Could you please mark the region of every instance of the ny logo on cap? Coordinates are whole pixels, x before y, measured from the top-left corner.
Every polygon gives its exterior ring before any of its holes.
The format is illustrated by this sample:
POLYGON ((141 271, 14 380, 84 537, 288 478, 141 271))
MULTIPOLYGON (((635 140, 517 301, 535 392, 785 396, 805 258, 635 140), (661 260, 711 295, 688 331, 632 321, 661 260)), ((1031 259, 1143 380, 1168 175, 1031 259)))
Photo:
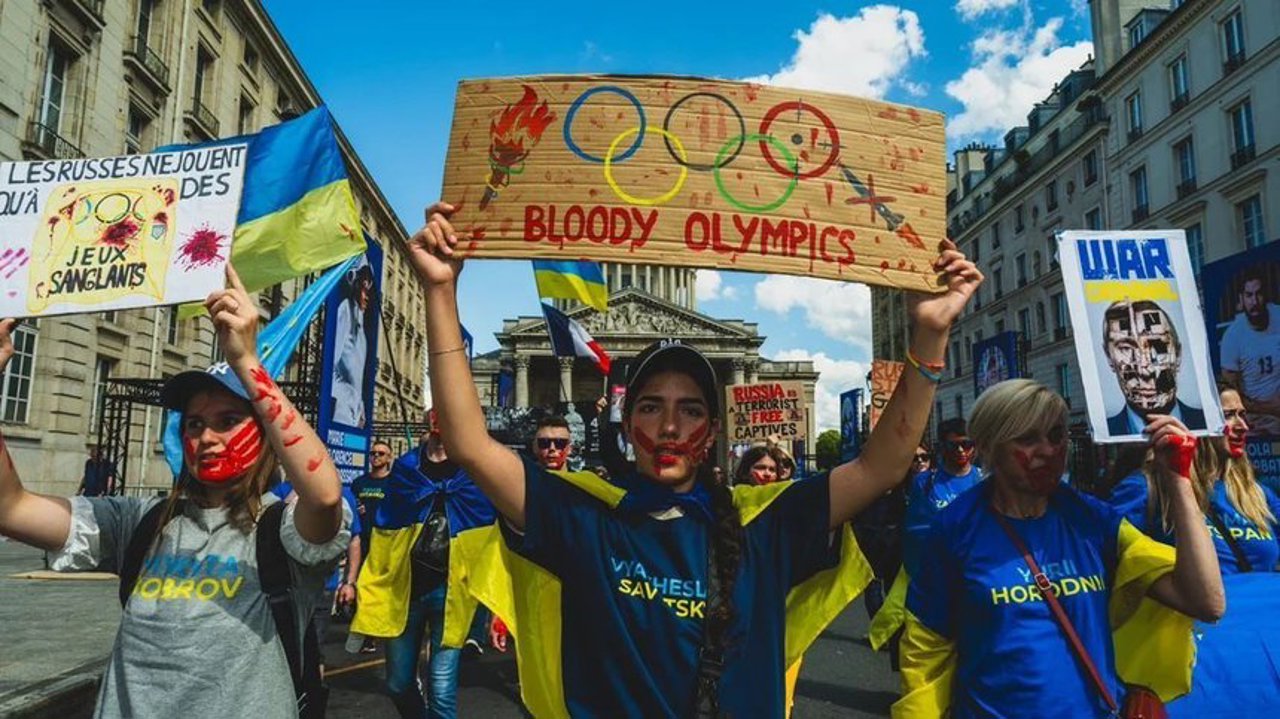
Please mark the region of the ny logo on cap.
POLYGON ((206 370, 207 374, 214 375, 225 375, 230 372, 230 368, 228 362, 222 361, 224 362, 219 362, 212 365, 206 370))

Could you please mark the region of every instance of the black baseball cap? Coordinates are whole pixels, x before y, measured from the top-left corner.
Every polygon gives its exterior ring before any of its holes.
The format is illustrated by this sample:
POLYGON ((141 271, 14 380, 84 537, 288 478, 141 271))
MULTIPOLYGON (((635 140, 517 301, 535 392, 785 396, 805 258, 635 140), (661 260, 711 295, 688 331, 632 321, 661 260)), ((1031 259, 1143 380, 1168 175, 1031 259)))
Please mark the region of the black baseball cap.
POLYGON ((702 391, 712 417, 719 416, 719 397, 715 372, 709 360, 697 349, 677 338, 667 338, 654 343, 646 348, 629 363, 626 378, 626 411, 628 412, 640 387, 656 372, 671 370, 681 372, 690 376, 702 391))
POLYGON ((222 389, 248 401, 248 393, 239 379, 225 361, 210 366, 207 370, 188 370, 180 373, 169 379, 161 389, 161 403, 165 408, 180 412, 184 411, 187 403, 191 397, 200 392, 212 389, 222 389))

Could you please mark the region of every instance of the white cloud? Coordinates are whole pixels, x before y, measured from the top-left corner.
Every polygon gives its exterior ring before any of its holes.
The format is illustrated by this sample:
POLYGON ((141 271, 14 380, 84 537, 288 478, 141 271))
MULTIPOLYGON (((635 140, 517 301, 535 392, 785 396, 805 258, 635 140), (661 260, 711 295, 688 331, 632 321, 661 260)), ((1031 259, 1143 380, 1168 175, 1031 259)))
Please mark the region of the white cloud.
POLYGON ((862 284, 784 275, 771 275, 756 284, 754 290, 756 307, 783 315, 797 308, 803 310, 808 326, 817 329, 829 337, 869 351, 871 344, 871 308, 870 289, 862 284))
POLYGON ((737 297, 737 289, 724 283, 722 274, 718 270, 697 269, 695 275, 695 294, 698 301, 732 300, 737 297))
MULTIPOLYGON (((831 358, 822 352, 814 353, 801 349, 790 349, 774 354, 771 359, 782 361, 797 361, 810 360, 814 362, 815 369, 820 373, 815 392, 815 409, 818 432, 833 429, 839 430, 840 412, 839 395, 847 390, 865 386, 868 366, 860 361, 831 358)), ((816 441, 816 437, 810 441, 816 441)))
POLYGON ((1054 18, 1036 29, 1029 24, 1019 29, 996 29, 985 32, 972 43, 973 65, 959 78, 946 84, 946 93, 964 105, 964 110, 949 122, 947 132, 950 140, 1003 131, 1026 122, 1026 116, 1035 103, 1047 97, 1056 83, 1083 63, 1092 53, 1092 43, 1086 39, 1070 45, 1063 45, 1057 35, 1063 23, 1062 18, 1054 18))
POLYGON ((884 96, 893 86, 904 82, 903 75, 911 60, 925 56, 925 38, 916 12, 882 4, 863 8, 856 16, 837 17, 825 12, 818 15, 807 31, 798 29, 794 34, 798 47, 788 64, 775 74, 746 78, 750 82, 879 98, 884 96))
POLYGON ((955 5, 955 9, 965 21, 972 20, 985 13, 995 11, 1005 10, 1018 4, 1021 0, 958 0, 955 5))

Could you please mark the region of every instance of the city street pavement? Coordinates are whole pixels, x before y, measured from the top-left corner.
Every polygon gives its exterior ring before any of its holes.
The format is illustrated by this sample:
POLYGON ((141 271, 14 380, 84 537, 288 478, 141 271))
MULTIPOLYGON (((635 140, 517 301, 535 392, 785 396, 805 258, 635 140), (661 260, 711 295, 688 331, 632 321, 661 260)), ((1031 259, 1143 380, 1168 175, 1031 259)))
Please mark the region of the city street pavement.
MULTIPOLYGON (((86 715, 92 701, 94 681, 111 649, 119 619, 116 578, 111 575, 57 575, 56 580, 43 572, 43 553, 15 543, 0 541, 0 624, 7 633, 0 647, 0 719, 16 716, 68 719, 86 715)), ((808 719, 884 717, 896 696, 897 677, 889 671, 886 655, 872 653, 865 640, 867 620, 860 598, 834 623, 807 654, 798 685, 794 718, 808 719)), ((335 719, 396 717, 395 712, 382 692, 383 667, 380 653, 351 655, 344 652, 347 626, 333 623, 323 649, 329 665, 332 692, 329 716, 335 719)), ((521 719, 514 660, 490 651, 481 659, 463 662, 460 679, 459 716, 521 719)))

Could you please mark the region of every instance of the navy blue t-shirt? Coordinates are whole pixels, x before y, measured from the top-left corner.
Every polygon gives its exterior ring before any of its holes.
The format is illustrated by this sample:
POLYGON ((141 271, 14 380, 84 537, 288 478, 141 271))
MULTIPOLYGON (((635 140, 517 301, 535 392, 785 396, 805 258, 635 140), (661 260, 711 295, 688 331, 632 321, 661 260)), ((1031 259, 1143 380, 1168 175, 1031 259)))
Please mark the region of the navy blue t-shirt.
POLYGON ((940 466, 919 473, 909 480, 906 493, 906 511, 903 522, 903 564, 909 576, 913 576, 918 569, 923 542, 934 517, 960 495, 981 481, 981 473, 977 467, 972 465, 965 474, 953 475, 940 466))
MULTIPOLYGON (((562 588, 562 668, 566 706, 573 717, 642 718, 685 717, 692 713, 696 690, 697 653, 702 641, 702 620, 707 593, 708 524, 689 513, 669 519, 615 510, 563 479, 556 478, 525 459, 526 501, 523 536, 503 525, 508 546, 560 578, 562 588)), ((732 597, 737 617, 729 629, 720 689, 722 711, 736 717, 783 715, 785 597, 790 589, 820 571, 837 565, 840 543, 830 540, 828 483, 826 475, 793 484, 745 527, 742 564, 732 597)))
MULTIPOLYGON (((1079 719, 1108 716, 1108 711, 1039 592, 1023 557, 990 511, 990 488, 982 484, 963 493, 936 517, 926 541, 919 574, 913 575, 906 606, 924 626, 956 644, 957 666, 952 688, 951 719, 986 717, 1057 719, 1079 719)), ((1121 700, 1108 615, 1108 604, 1118 555, 1117 544, 1122 517, 1104 503, 1064 486, 1052 495, 1045 515, 1030 519, 1008 519, 1046 575, 1057 585, 1059 600, 1116 700, 1121 700)))
MULTIPOLYGON (((1236 510, 1227 493, 1225 482, 1220 481, 1215 484, 1213 492, 1209 499, 1211 509, 1217 513, 1226 529, 1232 536, 1250 564, 1253 572, 1277 572, 1277 563, 1280 559, 1280 544, 1277 535, 1277 527, 1274 523, 1260 527, 1236 510)), ((1229 544, 1216 527, 1210 524, 1209 531, 1214 540, 1221 570, 1224 575, 1240 573, 1241 569, 1229 544)), ((1261 486, 1268 505, 1273 515, 1280 517, 1280 499, 1267 487, 1261 486)))

